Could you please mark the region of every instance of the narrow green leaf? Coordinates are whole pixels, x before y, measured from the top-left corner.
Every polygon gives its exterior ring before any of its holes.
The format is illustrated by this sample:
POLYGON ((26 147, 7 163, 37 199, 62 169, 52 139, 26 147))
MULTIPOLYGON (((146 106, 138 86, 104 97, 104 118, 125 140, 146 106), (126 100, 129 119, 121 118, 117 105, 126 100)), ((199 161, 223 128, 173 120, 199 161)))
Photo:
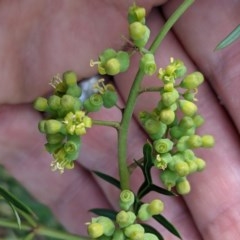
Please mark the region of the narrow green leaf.
POLYGON ((35 216, 35 215, 31 209, 21 201, 18 199, 12 194, 6 190, 4 188, 0 187, 0 194, 6 201, 10 203, 15 207, 23 211, 24 212, 33 216, 35 216))
POLYGON ((143 227, 146 233, 151 233, 157 236, 159 240, 164 240, 163 236, 159 233, 156 229, 149 225, 144 223, 144 225, 142 222, 141 224, 143 227))
POLYGON ((153 216, 154 219, 167 229, 167 230, 180 239, 182 239, 181 236, 177 230, 172 223, 171 223, 162 215, 161 214, 153 216))
POLYGON ((172 196, 176 196, 176 195, 175 193, 168 190, 164 188, 158 186, 154 184, 153 183, 150 187, 151 191, 154 191, 164 195, 172 196))
POLYGON ((109 209, 99 208, 93 208, 95 209, 90 209, 89 211, 99 216, 104 216, 110 218, 111 220, 115 220, 116 218, 117 212, 113 210, 109 209))
POLYGON ((111 184, 117 187, 117 188, 121 189, 120 182, 120 181, 114 178, 113 177, 103 173, 97 171, 93 171, 93 173, 97 175, 99 177, 111 184))
POLYGON ((19 229, 21 229, 21 220, 16 208, 15 207, 11 202, 7 201, 13 212, 15 216, 19 229))
POLYGON ((240 23, 231 33, 227 35, 227 37, 222 40, 216 47, 215 50, 219 50, 224 48, 228 46, 239 38, 240 38, 240 23))

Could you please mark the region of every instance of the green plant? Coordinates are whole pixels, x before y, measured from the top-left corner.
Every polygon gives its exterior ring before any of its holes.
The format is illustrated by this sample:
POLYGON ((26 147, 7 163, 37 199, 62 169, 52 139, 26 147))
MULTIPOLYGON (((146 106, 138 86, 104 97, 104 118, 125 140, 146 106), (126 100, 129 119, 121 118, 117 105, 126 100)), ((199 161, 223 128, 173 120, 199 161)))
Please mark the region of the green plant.
POLYGON ((89 128, 99 125, 112 127, 117 130, 119 142, 118 144, 119 180, 112 177, 105 173, 94 172, 96 175, 120 189, 120 203, 118 212, 104 209, 94 209, 90 210, 100 216, 92 219, 88 225, 89 236, 98 239, 161 239, 162 237, 155 229, 144 223, 139 224, 138 220, 144 221, 153 218, 166 227, 174 234, 180 238, 179 232, 161 215, 164 203, 158 198, 144 204, 143 197, 152 191, 167 195, 186 194, 190 191, 190 184, 187 179, 188 175, 204 169, 205 161, 195 155, 194 149, 201 147, 212 147, 214 143, 213 137, 209 135, 199 136, 195 130, 204 123, 203 117, 198 114, 196 100, 197 89, 203 81, 203 75, 199 72, 187 74, 185 64, 180 60, 171 58, 169 65, 165 68, 160 68, 158 73, 159 85, 142 89, 141 82, 145 75, 156 75, 157 68, 154 57, 155 51, 170 28, 193 1, 185 1, 165 25, 149 49, 144 49, 150 34, 150 30, 145 24, 145 13, 144 9, 135 5, 129 10, 129 31, 132 43, 135 47, 133 52, 117 51, 113 49, 108 49, 102 52, 97 61, 91 61, 92 66, 97 65, 99 74, 115 75, 128 69, 130 57, 133 53, 141 55, 138 72, 134 82, 126 105, 122 113, 122 118, 120 122, 110 121, 100 121, 91 117, 91 112, 99 111, 103 108, 117 107, 117 94, 112 84, 106 84, 101 80, 96 88, 98 91, 85 100, 80 102, 81 89, 77 84, 77 75, 69 70, 62 75, 55 77, 51 83, 55 89, 53 95, 48 98, 39 97, 34 104, 35 109, 46 113, 46 118, 39 123, 39 131, 46 135, 46 150, 53 155, 54 160, 51 164, 53 170, 59 170, 62 174, 65 169, 73 168, 81 146, 81 139, 87 133, 89 128), (143 111, 139 113, 139 119, 143 127, 149 136, 143 148, 143 158, 134 161, 129 167, 126 162, 126 145, 127 133, 137 97, 146 92, 159 92, 159 102, 152 111, 143 111), (144 180, 138 191, 133 193, 129 182, 130 174, 138 166, 142 171, 144 180), (160 187, 157 183, 153 183, 151 176, 151 168, 157 168, 162 182, 165 188, 160 187))

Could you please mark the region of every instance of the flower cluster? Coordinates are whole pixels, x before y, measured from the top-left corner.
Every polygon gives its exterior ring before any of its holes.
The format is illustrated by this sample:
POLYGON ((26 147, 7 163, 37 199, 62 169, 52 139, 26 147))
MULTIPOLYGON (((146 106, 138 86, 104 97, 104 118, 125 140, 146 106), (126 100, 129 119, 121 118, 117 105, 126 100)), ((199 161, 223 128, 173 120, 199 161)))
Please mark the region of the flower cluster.
POLYGON ((159 70, 158 77, 163 82, 163 86, 159 89, 160 95, 160 99, 155 109, 151 112, 142 112, 138 115, 142 124, 152 141, 155 152, 155 158, 154 163, 155 167, 161 170, 160 178, 163 183, 170 191, 172 187, 176 187, 177 192, 180 194, 187 194, 190 190, 190 185, 187 179, 187 176, 192 173, 203 170, 205 166, 205 161, 194 154, 194 149, 202 147, 208 148, 214 146, 214 138, 210 135, 203 135, 201 136, 196 133, 196 129, 204 123, 204 118, 198 113, 198 109, 195 103, 196 99, 195 97, 198 88, 203 82, 203 76, 200 72, 196 72, 186 75, 186 68, 182 61, 171 58, 170 63, 166 68, 159 70))
POLYGON ((109 217, 101 216, 92 219, 90 223, 87 223, 88 227, 88 232, 89 236, 93 239, 100 239, 123 240, 127 239, 132 240, 158 240, 158 238, 155 234, 146 232, 144 226, 138 221, 145 221, 149 220, 152 216, 160 214, 164 208, 163 202, 157 198, 149 203, 143 203, 138 209, 135 213, 132 209, 135 201, 135 197, 133 193, 129 190, 123 190, 120 195, 120 206, 121 210, 116 214, 115 219, 110 219, 109 217))

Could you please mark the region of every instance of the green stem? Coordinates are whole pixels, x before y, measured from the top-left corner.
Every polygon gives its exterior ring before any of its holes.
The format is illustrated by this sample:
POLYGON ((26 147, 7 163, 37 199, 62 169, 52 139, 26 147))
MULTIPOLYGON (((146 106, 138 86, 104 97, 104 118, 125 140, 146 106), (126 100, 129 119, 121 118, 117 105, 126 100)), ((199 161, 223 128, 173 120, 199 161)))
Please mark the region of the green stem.
POLYGON ((120 123, 115 121, 111 121, 99 120, 93 120, 93 124, 96 125, 111 127, 118 129, 120 128, 120 123))
MULTIPOLYGON (((22 223, 21 226, 21 230, 26 231, 31 231, 35 233, 35 235, 39 235, 43 236, 50 237, 61 240, 67 240, 65 239, 72 240, 88 240, 91 238, 79 236, 70 234, 62 231, 53 230, 49 228, 39 225, 38 226, 34 228, 26 224, 22 223)), ((0 219, 0 226, 2 227, 14 229, 19 230, 19 227, 17 223, 12 221, 9 221, 4 219, 0 219)))
POLYGON ((141 94, 147 92, 161 92, 159 91, 163 88, 158 86, 152 86, 154 87, 149 87, 143 88, 139 90, 139 94, 141 94))
MULTIPOLYGON (((139 69, 137 73, 128 97, 126 106, 124 110, 122 120, 120 124, 118 139, 118 158, 119 174, 121 186, 121 189, 129 189, 129 170, 127 164, 127 141, 128 131, 130 123, 135 106, 138 94, 140 89, 140 85, 144 76, 143 70, 139 69)), ((154 54, 160 45, 162 41, 171 28, 175 23, 187 9, 195 0, 185 0, 175 11, 170 17, 164 25, 150 47, 149 51, 154 54)))

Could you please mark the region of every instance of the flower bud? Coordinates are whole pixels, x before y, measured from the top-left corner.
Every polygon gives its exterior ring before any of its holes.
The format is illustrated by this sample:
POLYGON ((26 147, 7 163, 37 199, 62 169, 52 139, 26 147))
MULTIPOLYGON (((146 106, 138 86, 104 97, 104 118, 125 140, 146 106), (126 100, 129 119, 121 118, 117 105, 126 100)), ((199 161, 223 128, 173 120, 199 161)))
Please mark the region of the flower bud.
POLYGON ((194 160, 196 158, 194 152, 192 150, 188 149, 186 149, 186 150, 182 152, 183 156, 184 159, 187 160, 194 160))
POLYGON ((128 211, 131 207, 133 204, 135 200, 135 197, 133 192, 129 190, 123 190, 120 194, 120 208, 126 211, 128 211))
POLYGON ((150 212, 149 213, 148 208, 149 204, 147 203, 145 203, 141 205, 138 211, 137 217, 142 221, 146 221, 150 219, 152 216, 150 212))
POLYGON ((188 164, 184 161, 177 161, 175 164, 175 170, 177 174, 181 177, 187 176, 189 173, 189 168, 188 164))
POLYGON ((135 40, 134 41, 135 46, 141 49, 142 48, 145 46, 149 39, 150 35, 150 29, 146 26, 145 25, 146 31, 144 35, 141 39, 135 40))
POLYGON ((68 86, 75 86, 77 83, 77 74, 75 72, 71 71, 67 71, 63 73, 63 79, 64 83, 68 86))
POLYGON ((188 75, 184 78, 180 84, 181 87, 183 88, 190 89, 194 89, 198 87, 199 85, 203 83, 204 79, 203 75, 201 75, 203 74, 199 72, 195 72, 193 73, 192 73, 188 75))
POLYGON ((165 133, 167 129, 167 125, 157 120, 150 118, 149 119, 145 121, 144 126, 143 126, 146 131, 153 140, 161 138, 165 133))
POLYGON ((211 135, 203 135, 201 138, 202 143, 202 147, 209 148, 213 147, 215 143, 214 137, 211 135))
POLYGON ((178 126, 174 126, 170 128, 170 133, 171 137, 177 139, 181 138, 184 134, 184 131, 178 126))
POLYGON ((196 172, 198 168, 197 164, 194 160, 190 160, 188 159, 184 161, 188 164, 189 170, 189 174, 192 173, 196 172))
POLYGON ((160 175, 160 178, 165 187, 167 187, 168 190, 172 190, 170 189, 175 186, 176 182, 179 177, 176 173, 168 169, 164 170, 160 175))
POLYGON ((49 107, 53 110, 57 110, 61 108, 61 99, 60 97, 56 95, 53 95, 48 98, 48 103, 49 107))
POLYGON ((179 127, 184 130, 192 128, 194 126, 194 122, 192 118, 188 116, 184 116, 179 123, 179 127))
POLYGON ((45 133, 45 126, 46 120, 41 120, 40 122, 39 120, 38 127, 38 128, 41 133, 45 133))
POLYGON ((109 48, 105 50, 99 55, 99 58, 100 62, 104 63, 108 60, 112 58, 115 58, 117 54, 115 50, 111 48, 109 48))
POLYGON ((159 240, 159 238, 155 235, 151 233, 145 233, 144 236, 143 240, 159 240))
POLYGON ((129 31, 130 37, 134 40, 139 40, 143 38, 146 32, 147 27, 143 24, 140 22, 134 22, 129 25, 129 31))
POLYGON ((186 115, 191 117, 192 116, 197 112, 197 106, 193 103, 189 101, 185 100, 179 100, 179 105, 182 112, 186 115))
POLYGON ((74 86, 69 86, 66 92, 67 95, 70 95, 76 98, 79 98, 80 97, 82 93, 82 89, 77 85, 72 85, 74 86))
POLYGON ((173 142, 170 140, 166 138, 167 139, 159 139, 154 141, 153 144, 155 150, 159 153, 166 153, 170 151, 173 147, 173 142))
POLYGON ((179 194, 184 195, 189 193, 191 189, 189 181, 185 178, 184 178, 180 180, 179 180, 176 185, 176 189, 179 194))
POLYGON ((198 135, 193 135, 189 136, 189 137, 187 141, 187 145, 191 148, 198 148, 202 146, 202 138, 198 135))
POLYGON ((206 162, 202 159, 201 158, 197 158, 193 161, 197 164, 197 171, 201 171, 204 170, 206 166, 206 162))
POLYGON ((61 99, 61 104, 62 110, 67 111, 65 112, 73 111, 76 100, 75 98, 69 95, 63 95, 61 99))
POLYGON ((123 228, 128 226, 134 223, 136 219, 136 215, 133 212, 129 211, 127 212, 123 210, 119 212, 116 216, 116 221, 121 229, 122 228, 123 228))
POLYGON ((94 94, 93 94, 87 99, 83 102, 84 109, 88 112, 95 112, 100 110, 100 109, 103 105, 103 100, 101 95, 97 93, 96 93, 94 94))
POLYGON ((95 239, 102 236, 104 232, 103 227, 100 223, 94 222, 95 223, 90 223, 87 228, 88 233, 90 237, 95 239))
POLYGON ((133 224, 129 226, 124 229, 124 233, 126 237, 127 237, 131 240, 143 240, 144 234, 144 228, 139 224, 133 224))
POLYGON ((175 119, 175 112, 168 108, 164 108, 166 109, 161 110, 159 115, 160 121, 167 125, 170 125, 175 119))
POLYGON ((116 229, 112 237, 112 240, 125 240, 125 236, 123 230, 119 229, 116 229))
POLYGON ((36 109, 38 111, 43 112, 47 110, 48 108, 48 103, 46 98, 42 97, 38 97, 34 102, 33 106, 35 110, 36 109))
POLYGON ((149 75, 153 75, 156 71, 157 67, 155 62, 154 55, 151 53, 148 53, 144 54, 140 61, 140 69, 142 69, 143 70, 145 74, 149 75))
POLYGON ((153 216, 153 215, 157 215, 163 212, 164 208, 164 204, 161 200, 157 199, 156 199, 152 201, 151 201, 147 208, 149 213, 153 216))
POLYGON ((54 119, 49 119, 51 120, 46 120, 44 125, 44 129, 47 134, 55 134, 61 132, 62 132, 63 128, 63 124, 59 121, 54 119))
POLYGON ((106 236, 112 236, 115 230, 115 226, 113 222, 110 218, 103 216, 99 216, 96 220, 96 222, 102 225, 103 229, 103 234, 106 236))
POLYGON ((134 5, 130 7, 128 11, 128 21, 130 24, 137 21, 143 23, 144 25, 145 21, 146 12, 145 8, 134 5))
POLYGON ((110 59, 105 63, 104 67, 106 74, 113 76, 116 75, 120 72, 120 63, 118 59, 116 58, 112 58, 110 59))
POLYGON ((176 145, 177 150, 181 152, 186 151, 184 150, 188 149, 187 140, 188 142, 189 136, 182 136, 178 141, 176 145))
POLYGON ((195 115, 193 118, 193 120, 196 128, 197 126, 197 128, 201 126, 202 126, 205 120, 204 119, 201 115, 195 115))
POLYGON ((60 133, 55 133, 57 134, 47 134, 46 137, 48 143, 53 144, 57 144, 62 142, 65 137, 65 135, 60 133))
POLYGON ((174 90, 170 92, 164 92, 162 95, 162 101, 165 106, 168 107, 175 103, 179 97, 179 94, 177 90, 174 90))
POLYGON ((118 96, 116 92, 114 91, 105 91, 102 95, 103 102, 103 106, 106 108, 110 108, 116 105, 118 98, 118 96))
POLYGON ((63 145, 62 142, 58 142, 60 143, 51 144, 53 143, 47 143, 44 145, 47 152, 51 154, 55 153, 57 151, 61 148, 62 148, 63 145))

